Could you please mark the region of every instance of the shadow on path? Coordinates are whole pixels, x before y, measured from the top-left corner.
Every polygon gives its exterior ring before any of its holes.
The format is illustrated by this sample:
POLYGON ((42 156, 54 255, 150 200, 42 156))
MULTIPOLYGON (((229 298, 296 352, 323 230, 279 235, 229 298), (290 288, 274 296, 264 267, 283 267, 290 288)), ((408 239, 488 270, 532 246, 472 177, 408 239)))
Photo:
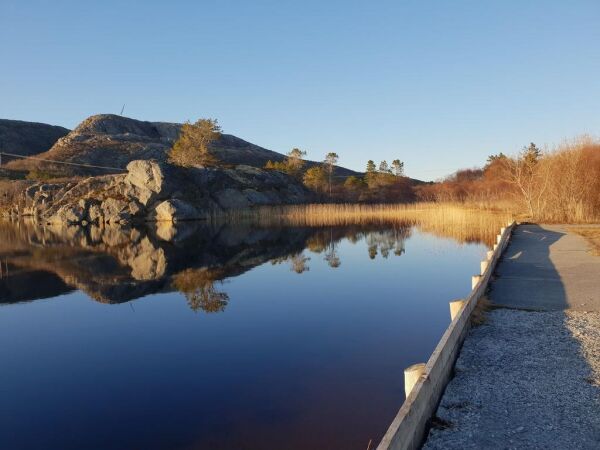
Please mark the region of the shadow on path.
POLYGON ((491 301, 496 305, 517 308, 537 310, 560 310, 567 309, 600 311, 600 258, 590 255, 588 245, 584 239, 560 226, 521 225, 515 230, 509 246, 497 268, 489 296, 491 301))
POLYGON ((511 243, 499 265, 489 293, 492 303, 500 308, 490 311, 485 324, 470 330, 456 364, 455 376, 448 385, 436 413, 440 426, 431 429, 423 448, 430 449, 571 448, 600 449, 600 311, 598 295, 600 287, 600 258, 588 254, 585 241, 561 227, 532 225, 522 225, 515 230, 511 243), (595 311, 589 312, 580 311, 587 307, 595 311))

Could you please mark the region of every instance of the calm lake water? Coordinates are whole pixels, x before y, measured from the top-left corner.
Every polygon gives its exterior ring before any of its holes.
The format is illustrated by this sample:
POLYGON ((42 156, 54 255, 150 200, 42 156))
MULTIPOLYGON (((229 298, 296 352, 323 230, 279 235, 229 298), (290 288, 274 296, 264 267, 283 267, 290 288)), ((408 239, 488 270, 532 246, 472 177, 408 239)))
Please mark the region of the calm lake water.
POLYGON ((310 228, 258 228, 198 225, 154 230, 43 230, 27 224, 5 225, 0 226, 0 342, 0 396, 0 448, 13 449, 294 449, 366 449, 369 440, 379 441, 404 400, 403 369, 409 365, 427 360, 450 320, 448 302, 466 295, 488 247, 481 243, 462 243, 402 225, 310 228))

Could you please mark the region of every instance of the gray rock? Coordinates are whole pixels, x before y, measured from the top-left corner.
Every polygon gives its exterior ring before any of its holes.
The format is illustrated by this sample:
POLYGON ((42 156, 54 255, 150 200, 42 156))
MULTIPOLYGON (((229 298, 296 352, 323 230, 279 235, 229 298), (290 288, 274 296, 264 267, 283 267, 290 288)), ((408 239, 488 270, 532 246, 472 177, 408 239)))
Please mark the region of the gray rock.
POLYGON ((126 201, 114 198, 109 198, 101 203, 102 216, 105 222, 112 223, 118 223, 122 220, 127 220, 131 217, 126 211, 128 204, 126 201))
POLYGON ((95 203, 91 205, 90 206, 88 210, 88 220, 92 223, 98 223, 103 220, 103 214, 101 206, 99 203, 95 203))
POLYGON ((184 220, 190 220, 204 218, 194 207, 183 201, 178 199, 173 199, 164 201, 155 208, 155 220, 160 221, 174 222, 184 220))
POLYGON ((232 188, 230 188, 216 193, 215 196, 217 202, 222 208, 227 209, 238 209, 247 207, 251 204, 246 195, 242 192, 232 188))
POLYGON ((137 160, 130 162, 127 166, 128 173, 125 179, 125 185, 132 186, 137 189, 133 193, 141 204, 145 206, 156 199, 163 189, 164 175, 162 168, 156 161, 137 160))
POLYGON ((183 168, 153 161, 144 160, 129 162, 127 174, 90 177, 77 182, 48 184, 28 183, 17 193, 18 199, 7 210, 21 216, 30 215, 52 223, 57 222, 80 224, 84 221, 95 224, 153 220, 165 221, 202 219, 213 213, 229 209, 241 209, 258 205, 277 205, 289 203, 301 203, 310 201, 313 197, 298 181, 280 172, 263 170, 254 167, 239 165, 236 169, 222 168, 183 168), (85 200, 85 206, 80 205, 80 200, 85 200))
POLYGON ((50 219, 50 223, 60 223, 70 225, 75 224, 79 224, 87 217, 87 213, 85 201, 81 201, 74 205, 67 205, 60 208, 50 219))
POLYGON ((271 193, 266 193, 260 192, 254 189, 244 189, 243 193, 249 202, 256 205, 265 205, 269 204, 274 203, 271 193))

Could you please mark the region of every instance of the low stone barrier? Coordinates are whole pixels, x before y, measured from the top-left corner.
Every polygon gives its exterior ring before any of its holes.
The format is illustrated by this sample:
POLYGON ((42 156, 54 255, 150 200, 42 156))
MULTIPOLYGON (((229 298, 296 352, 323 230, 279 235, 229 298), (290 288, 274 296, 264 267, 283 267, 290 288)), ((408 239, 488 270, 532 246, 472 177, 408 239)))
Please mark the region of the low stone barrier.
POLYGON ((486 260, 481 263, 481 273, 472 277, 472 292, 463 300, 458 300, 450 303, 451 322, 426 364, 416 364, 405 369, 405 385, 406 399, 376 450, 404 450, 420 448, 430 419, 434 415, 446 386, 450 379, 455 362, 470 325, 470 317, 479 300, 485 293, 496 265, 508 243, 515 223, 511 221, 506 228, 502 228, 492 251, 488 251, 486 260))

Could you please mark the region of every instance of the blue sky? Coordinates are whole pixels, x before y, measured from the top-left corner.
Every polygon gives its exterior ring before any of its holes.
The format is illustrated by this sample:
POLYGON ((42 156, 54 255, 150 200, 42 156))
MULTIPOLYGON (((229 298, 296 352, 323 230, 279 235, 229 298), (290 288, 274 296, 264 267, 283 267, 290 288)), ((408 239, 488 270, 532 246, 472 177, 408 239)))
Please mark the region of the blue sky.
POLYGON ((583 133, 600 134, 600 1, 550 1, 255 1, 85 2, 0 0, 0 117, 58 124, 71 128, 92 113, 118 113, 125 102, 125 116, 146 120, 181 121, 203 117, 216 117, 225 131, 270 149, 285 152, 295 146, 307 150, 310 159, 321 159, 326 152, 337 151, 342 165, 362 170, 367 159, 403 159, 409 176, 432 180, 460 168, 481 165, 490 153, 512 153, 531 141, 544 145, 583 133))

